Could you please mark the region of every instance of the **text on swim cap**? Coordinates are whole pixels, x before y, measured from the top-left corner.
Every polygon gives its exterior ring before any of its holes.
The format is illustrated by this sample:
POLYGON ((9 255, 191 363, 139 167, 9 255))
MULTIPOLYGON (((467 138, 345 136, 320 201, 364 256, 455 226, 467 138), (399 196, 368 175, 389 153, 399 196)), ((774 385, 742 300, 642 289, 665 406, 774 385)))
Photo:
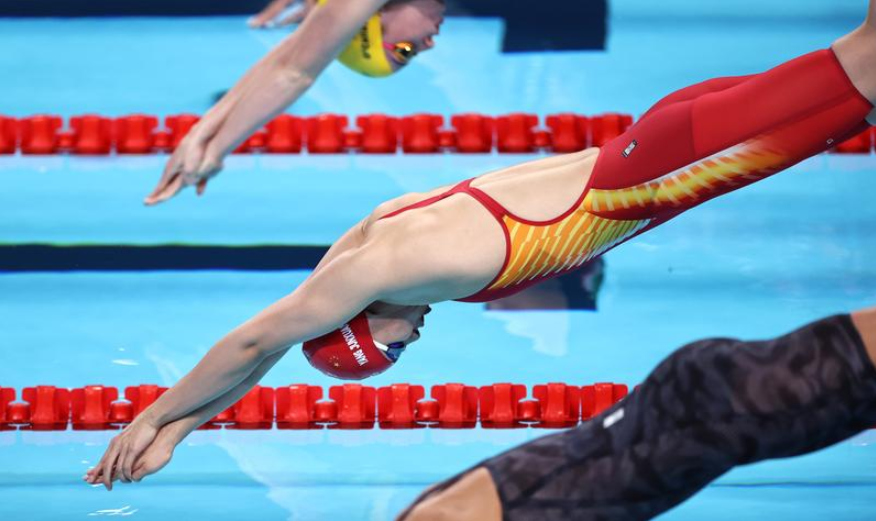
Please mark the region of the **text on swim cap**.
POLYGON ((367 29, 367 25, 360 30, 361 42, 361 50, 364 58, 369 59, 371 58, 370 50, 371 46, 369 35, 367 29))
POLYGON ((349 325, 350 324, 345 324, 340 331, 347 345, 357 362, 359 366, 363 366, 367 364, 368 360, 349 325))

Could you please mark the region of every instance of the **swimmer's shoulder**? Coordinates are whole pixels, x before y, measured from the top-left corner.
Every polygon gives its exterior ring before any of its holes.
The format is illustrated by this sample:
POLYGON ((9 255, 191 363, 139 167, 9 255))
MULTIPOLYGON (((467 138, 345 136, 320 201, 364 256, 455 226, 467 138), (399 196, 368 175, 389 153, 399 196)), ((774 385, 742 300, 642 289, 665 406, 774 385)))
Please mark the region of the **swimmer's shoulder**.
MULTIPOLYGON (((506 245, 504 232, 490 213, 475 198, 459 193, 428 205, 409 210, 386 219, 378 219, 363 226, 364 241, 379 251, 393 251, 393 257, 401 265, 416 265, 420 271, 428 272, 432 281, 441 281, 438 285, 444 298, 460 298, 476 292, 493 279, 505 260, 506 245)), ((392 202, 385 210, 391 212, 408 205, 392 202)), ((423 194, 427 197, 411 197, 412 205, 433 195, 423 194)))
MULTIPOLYGON (((452 185, 440 187, 426 192, 411 192, 384 202, 377 206, 362 223, 362 231, 366 236, 375 224, 380 223, 382 225, 389 222, 406 224, 412 215, 407 212, 403 212, 384 221, 382 219, 394 213, 441 194, 452 188, 452 185)), ((429 207, 417 208, 415 213, 419 215, 424 213, 419 211, 429 207)))

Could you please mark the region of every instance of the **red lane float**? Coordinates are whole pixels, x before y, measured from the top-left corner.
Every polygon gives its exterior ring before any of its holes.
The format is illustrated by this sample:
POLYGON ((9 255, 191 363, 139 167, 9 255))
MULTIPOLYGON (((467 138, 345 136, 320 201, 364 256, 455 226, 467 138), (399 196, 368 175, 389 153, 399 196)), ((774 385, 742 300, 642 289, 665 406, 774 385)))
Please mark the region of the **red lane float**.
POLYGON ((567 113, 563 114, 549 115, 546 119, 546 125, 550 130, 551 137, 550 143, 552 151, 559 153, 568 153, 580 151, 590 146, 590 119, 585 116, 567 113))
MULTIPOLYGON (((444 115, 422 113, 399 118, 381 114, 362 115, 355 118, 356 128, 347 128, 349 117, 336 114, 323 114, 306 118, 282 114, 245 140, 233 153, 300 153, 305 146, 313 154, 334 154, 352 151, 371 154, 393 154, 401 147, 404 153, 419 154, 446 151, 460 153, 531 153, 541 150, 563 153, 575 152, 590 146, 600 147, 625 132, 633 123, 632 115, 613 113, 591 116, 571 113, 551 114, 543 119, 544 128, 539 128, 539 118, 536 114, 514 113, 494 117, 473 113, 451 115, 449 119, 452 128, 444 128, 444 115)), ((158 129, 158 117, 149 115, 134 114, 111 119, 101 115, 89 114, 70 118, 68 130, 64 130, 64 119, 54 115, 36 115, 20 119, 0 115, 0 154, 11 154, 17 151, 27 155, 69 153, 80 155, 141 154, 173 151, 199 120, 199 116, 192 114, 167 115, 162 129, 158 129)), ((830 152, 844 154, 870 154, 876 145, 876 131, 871 128, 836 145, 830 152)))
POLYGON ((231 408, 232 413, 231 418, 232 428, 247 430, 272 428, 274 420, 275 389, 256 385, 236 403, 231 408))
POLYGON ((348 120, 346 116, 331 114, 323 114, 312 117, 306 119, 307 148, 309 153, 316 154, 333 154, 345 152, 346 148, 344 132, 348 124, 348 120))
POLYGON ((831 153, 848 154, 868 154, 873 150, 874 140, 874 127, 869 128, 837 145, 837 146, 830 150, 831 153))
POLYGON ((78 155, 108 155, 113 147, 113 125, 111 120, 101 116, 90 114, 89 115, 75 116, 70 119, 72 142, 70 146, 71 153, 78 155))
POLYGON ((17 151, 18 147, 19 126, 18 121, 14 118, 0 116, 0 154, 13 154, 17 151))
MULTIPOLYGON (((200 119, 199 116, 191 114, 176 115, 165 117, 165 126, 168 130, 168 134, 169 141, 161 144, 171 150, 175 150, 188 133, 200 119)), ((160 138, 157 134, 156 139, 160 138)))
POLYGON ((505 383, 499 383, 478 388, 480 422, 483 428, 513 428, 525 426, 524 422, 530 419, 522 414, 520 403, 527 396, 527 391, 525 385, 505 383))
POLYGON ((18 125, 20 134, 20 149, 23 154, 32 155, 45 155, 58 153, 60 140, 60 130, 63 126, 63 122, 61 116, 45 115, 37 115, 20 120, 18 125))
POLYGON ((265 152, 275 154, 296 154, 301 152, 304 139, 304 134, 305 122, 302 118, 293 116, 286 114, 282 114, 277 117, 266 125, 267 136, 265 146, 265 152))
POLYGON ((304 384, 296 384, 276 389, 276 421, 279 429, 304 429, 317 428, 316 421, 316 403, 323 398, 323 391, 321 387, 304 384))
MULTIPOLYGON (((371 429, 377 424, 382 429, 415 429, 424 427, 454 429, 474 428, 478 423, 485 429, 520 428, 530 426, 538 428, 567 428, 595 418, 626 397, 629 391, 627 385, 607 382, 579 387, 557 382, 532 386, 529 398, 524 384, 500 383, 478 388, 458 383, 431 386, 430 399, 424 399, 425 387, 406 383, 399 383, 377 389, 359 384, 332 385, 325 400, 322 387, 303 384, 296 384, 278 388, 256 386, 236 403, 210 420, 201 428, 270 429, 275 424, 280 429, 371 429)), ((130 421, 156 400, 167 389, 153 384, 125 388, 125 400, 119 400, 116 388, 95 384, 71 390, 49 386, 25 387, 18 402, 15 389, 0 387, 0 429, 65 430, 70 423, 74 429, 113 430, 130 421)))
POLYGON ((379 388, 377 393, 378 407, 378 421, 381 429, 396 429, 419 428, 425 425, 416 422, 418 402, 424 398, 425 391, 423 386, 401 383, 379 388))
POLYGON ((534 426, 544 428, 564 428, 576 425, 580 417, 581 392, 580 388, 562 383, 549 383, 547 384, 534 386, 532 393, 538 404, 538 415, 533 419, 537 420, 534 426))
POLYGON ((97 430, 106 429, 112 423, 111 408, 112 403, 118 399, 118 392, 117 388, 98 385, 90 385, 82 388, 73 389, 70 394, 71 400, 71 422, 74 430, 97 430))
POLYGON ((9 409, 10 404, 16 400, 16 394, 15 389, 0 387, 0 430, 8 430, 13 428, 11 424, 13 423, 9 409))
POLYGON ((267 132, 264 128, 255 132, 235 149, 232 153, 235 154, 248 154, 261 151, 265 149, 267 140, 267 132))
POLYGON ((437 404, 437 415, 436 419, 438 428, 457 429, 474 428, 478 418, 478 388, 458 383, 449 383, 442 385, 434 385, 431 390, 431 396, 437 404))
POLYGON ((376 391, 374 387, 364 386, 360 384, 346 384, 339 386, 332 386, 329 390, 329 398, 337 404, 337 410, 336 423, 330 428, 351 429, 370 429, 374 427, 376 415, 376 391))
POLYGON ((581 419, 585 421, 597 416, 625 397, 628 393, 628 389, 626 385, 607 383, 598 383, 593 385, 585 386, 581 389, 581 419))
POLYGON ((402 145, 402 150, 406 153, 422 154, 425 153, 438 153, 441 145, 440 129, 444 124, 444 120, 443 116, 435 114, 416 114, 402 118, 401 123, 402 145))
POLYGON ((161 396, 169 388, 151 384, 142 384, 137 386, 127 387, 125 390, 125 399, 132 404, 132 419, 138 416, 161 396))
POLYGON ((135 114, 115 119, 113 123, 115 139, 115 148, 118 154, 147 154, 153 152, 155 147, 155 131, 158 125, 158 118, 154 116, 135 114))
POLYGON ((450 135, 452 139, 447 145, 460 153, 488 153, 492 151, 494 143, 495 122, 494 118, 478 114, 459 114, 451 117, 451 124, 454 130, 450 135))
POLYGON ((356 117, 356 124, 358 129, 347 134, 349 148, 358 148, 362 153, 375 154, 393 154, 397 152, 399 141, 399 122, 398 118, 380 114, 373 114, 356 117))
POLYGON ((594 147, 601 147, 608 143, 608 142, 626 132, 633 123, 632 115, 610 113, 599 116, 593 117, 590 122, 591 136, 591 141, 590 145, 594 147))
POLYGON ((29 405, 27 418, 20 418, 22 423, 27 424, 27 428, 34 430, 65 430, 70 420, 70 412, 71 406, 69 390, 52 386, 39 386, 22 389, 22 400, 29 405))
POLYGON ((201 425, 197 430, 213 430, 220 429, 224 426, 230 426, 233 422, 234 413, 232 405, 219 413, 208 421, 201 425))
POLYGON ((512 114, 500 116, 496 119, 496 136, 497 148, 500 153, 530 153, 535 151, 536 145, 536 133, 535 129, 538 124, 538 118, 535 114, 516 113, 512 114))

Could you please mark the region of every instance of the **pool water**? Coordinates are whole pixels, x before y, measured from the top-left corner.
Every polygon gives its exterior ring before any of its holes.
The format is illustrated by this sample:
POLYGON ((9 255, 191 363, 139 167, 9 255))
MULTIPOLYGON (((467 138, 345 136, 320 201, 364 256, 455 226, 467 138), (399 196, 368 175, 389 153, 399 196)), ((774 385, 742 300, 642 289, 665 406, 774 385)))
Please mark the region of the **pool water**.
MULTIPOLYGON (((422 340, 409 350, 399 366, 368 382, 375 387, 395 382, 487 384, 506 380, 531 385, 555 380, 580 385, 603 381, 636 384, 669 352, 690 341, 709 336, 769 337, 825 315, 875 304, 876 270, 871 230, 876 214, 871 195, 873 156, 824 156, 813 158, 780 175, 711 202, 609 253, 597 311, 489 312, 478 305, 447 303, 435 306, 422 340)), ((545 433, 540 429, 373 431, 198 431, 182 444, 168 468, 138 485, 117 487, 111 494, 78 481, 87 468, 99 460, 112 432, 0 432, 0 519, 81 519, 101 517, 220 519, 390 519, 426 486, 484 458, 545 433)), ((538 156, 234 156, 202 200, 187 193, 168 205, 146 209, 139 202, 155 183, 165 158, 0 157, 0 244, 328 244, 376 204, 405 192, 424 190, 538 156)), ((828 44, 859 21, 841 14, 824 18, 739 18, 730 23, 689 17, 650 19, 622 6, 612 19, 607 52, 500 55, 500 21, 452 19, 442 29, 439 46, 398 77, 378 84, 333 65, 294 109, 298 113, 530 112, 642 112, 664 93, 713 76, 751 73, 828 44)), ((307 271, 267 272, 199 271, 195 272, 25 273, 0 275, 0 387, 173 384, 226 332, 298 286, 307 271)), ((11 79, 0 83, 0 114, 101 114, 201 112, 283 34, 247 31, 241 17, 199 19, 1 20, 0 63, 11 79)), ((676 520, 873 519, 876 478, 876 433, 871 431, 815 455, 735 469, 664 518, 676 520)), ((262 382, 270 387, 302 382, 325 386, 337 383, 316 373, 292 352, 262 382)))

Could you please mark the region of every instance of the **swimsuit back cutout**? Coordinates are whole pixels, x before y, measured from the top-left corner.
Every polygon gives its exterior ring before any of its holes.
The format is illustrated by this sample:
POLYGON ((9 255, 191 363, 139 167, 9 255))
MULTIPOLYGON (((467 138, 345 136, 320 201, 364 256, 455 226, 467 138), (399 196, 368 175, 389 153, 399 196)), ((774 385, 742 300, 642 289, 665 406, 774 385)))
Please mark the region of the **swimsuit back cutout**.
POLYGON ((470 186, 474 178, 463 181, 455 185, 443 193, 433 196, 391 212, 379 218, 378 220, 387 219, 408 211, 429 206, 458 193, 464 193, 470 195, 481 203, 492 214, 499 220, 504 213, 504 208, 483 192, 475 188, 470 186))
POLYGON ((498 299, 520 291, 546 278, 551 278, 578 268, 588 261, 645 229, 654 219, 620 220, 605 218, 595 214, 593 206, 598 206, 597 198, 590 196, 589 185, 570 208, 555 218, 545 221, 531 221, 513 214, 485 192, 471 185, 473 179, 469 179, 440 194, 407 206, 385 215, 381 219, 390 218, 410 210, 426 207, 458 193, 468 194, 482 204, 496 219, 502 227, 506 241, 506 251, 503 265, 496 277, 483 289, 475 294, 459 300, 469 302, 484 302, 498 299))
POLYGON ((499 211, 488 208, 500 220, 506 235, 506 256, 503 266, 493 280, 480 292, 459 300, 469 302, 486 302, 509 296, 545 279, 555 277, 576 269, 620 243, 643 231, 652 223, 653 219, 614 219, 599 215, 594 206, 598 204, 588 184, 575 203, 563 213, 553 219, 542 221, 533 221, 516 215, 506 209, 488 195, 474 187, 470 189, 479 192, 479 200, 488 199, 499 211))

